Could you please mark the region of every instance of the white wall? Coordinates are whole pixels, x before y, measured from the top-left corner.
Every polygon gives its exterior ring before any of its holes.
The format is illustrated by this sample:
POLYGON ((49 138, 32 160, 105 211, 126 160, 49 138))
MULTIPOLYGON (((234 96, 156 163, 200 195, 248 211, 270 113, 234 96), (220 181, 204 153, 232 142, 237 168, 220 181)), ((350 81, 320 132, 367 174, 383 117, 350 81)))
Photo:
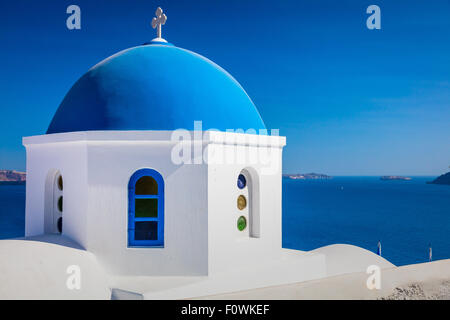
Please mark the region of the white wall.
POLYGON ((64 198, 63 233, 97 256, 100 262, 109 273, 127 275, 207 275, 207 213, 207 168, 205 164, 191 165, 176 165, 170 160, 173 143, 169 142, 172 132, 152 131, 127 132, 110 131, 106 132, 78 132, 47 135, 24 138, 24 144, 27 149, 27 170, 28 174, 27 189, 26 236, 44 234, 45 184, 49 170, 60 171, 64 180, 64 198), (135 171, 142 168, 151 168, 156 170, 163 176, 165 183, 165 235, 164 248, 128 248, 128 183, 131 176, 135 171))
MULTIPOLYGON (((282 243, 281 230, 281 172, 282 148, 286 140, 282 137, 273 137, 273 146, 267 146, 262 143, 255 145, 251 143, 240 143, 236 145, 224 143, 213 143, 208 146, 210 156, 226 154, 233 158, 233 151, 236 155, 245 156, 239 160, 237 157, 235 163, 223 164, 209 164, 208 171, 209 257, 209 270, 210 274, 218 273, 233 269, 247 268, 260 265, 267 261, 276 260, 280 256, 282 243), (249 224, 246 230, 240 232, 237 228, 237 220, 241 213, 237 206, 238 195, 243 194, 237 186, 237 180, 241 170, 251 167, 259 176, 260 238, 249 237, 249 224)), ((226 134, 227 138, 233 138, 232 134, 226 134)))
POLYGON ((120 275, 205 275, 242 267, 256 265, 278 258, 281 248, 281 170, 282 148, 285 144, 285 137, 275 137, 254 141, 255 136, 231 133, 207 132, 199 146, 207 156, 208 163, 176 165, 171 160, 171 154, 174 144, 170 139, 172 131, 110 131, 106 132, 80 132, 39 136, 23 139, 27 149, 27 168, 28 172, 27 195, 26 235, 43 234, 45 203, 44 198, 45 180, 49 170, 58 169, 64 178, 64 198, 63 233, 94 254, 109 273, 120 275), (132 173, 143 168, 153 168, 163 176, 165 184, 165 233, 164 248, 128 248, 128 183, 132 173), (249 225, 244 233, 237 230, 237 220, 240 215, 237 206, 237 198, 241 192, 237 186, 238 175, 245 168, 259 176, 260 238, 249 237, 249 225), (217 161, 221 153, 226 156, 223 161, 217 161))
POLYGON ((48 204, 51 200, 52 195, 51 188, 49 188, 49 194, 46 194, 46 183, 52 183, 50 176, 59 171, 62 175, 64 181, 63 202, 63 234, 69 237, 84 246, 86 238, 86 212, 87 182, 86 149, 84 144, 80 142, 69 142, 43 143, 37 140, 31 141, 24 138, 27 154, 26 210, 25 235, 30 236, 44 234, 44 217, 46 213, 50 209, 48 204))
POLYGON ((104 264, 109 272, 116 274, 143 275, 205 275, 207 271, 207 188, 207 170, 205 165, 174 165, 170 160, 172 146, 169 142, 147 141, 118 141, 102 142, 88 141, 89 178, 88 223, 88 234, 87 249, 95 254, 100 262, 104 264), (162 175, 165 183, 165 231, 164 248, 127 248, 128 236, 127 230, 128 222, 128 183, 132 174, 140 168, 153 168, 162 175))

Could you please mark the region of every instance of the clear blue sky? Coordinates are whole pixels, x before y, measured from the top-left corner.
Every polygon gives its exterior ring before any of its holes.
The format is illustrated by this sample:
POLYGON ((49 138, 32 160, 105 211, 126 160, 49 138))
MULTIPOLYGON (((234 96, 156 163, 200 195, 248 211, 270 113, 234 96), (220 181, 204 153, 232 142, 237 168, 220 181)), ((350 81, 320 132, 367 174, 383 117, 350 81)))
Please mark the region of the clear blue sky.
POLYGON ((25 170, 25 151, 21 144, 22 136, 44 134, 59 104, 74 82, 94 64, 120 50, 146 42, 155 36, 149 24, 159 4, 168 16, 167 24, 163 28, 163 36, 175 45, 195 51, 211 59, 226 69, 242 84, 257 106, 268 128, 279 128, 289 143, 284 151, 284 172, 319 172, 335 175, 437 175, 447 170, 450 163, 450 2, 445 0, 426 1, 374 0, 337 1, 193 0, 189 1, 109 0, 35 0, 0 1, 0 168, 25 170), (66 7, 71 4, 80 5, 82 13, 82 30, 70 31, 66 28, 66 7), (376 3, 381 9, 381 30, 367 30, 366 25, 366 7, 376 3))

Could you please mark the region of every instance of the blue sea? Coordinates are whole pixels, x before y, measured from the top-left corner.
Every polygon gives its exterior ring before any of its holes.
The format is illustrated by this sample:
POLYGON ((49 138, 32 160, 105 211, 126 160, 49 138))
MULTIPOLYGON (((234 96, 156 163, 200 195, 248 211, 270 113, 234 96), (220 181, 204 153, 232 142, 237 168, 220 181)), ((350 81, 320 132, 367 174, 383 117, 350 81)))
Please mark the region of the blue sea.
POLYGON ((25 185, 4 185, 0 184, 0 239, 3 239, 24 236, 25 220, 25 185))
MULTIPOLYGON (((375 252, 379 239, 382 244, 382 255, 397 266, 428 261, 428 247, 432 244, 434 260, 450 258, 450 186, 425 184, 434 177, 415 177, 410 181, 382 181, 377 177, 336 177, 330 180, 297 180, 283 179, 283 246, 291 249, 309 250, 335 243, 344 243, 356 245, 375 252)), ((0 239, 24 236, 25 185, 0 185, 0 239)))
POLYGON ((380 239, 382 246, 382 255, 397 266, 428 261, 428 250, 430 243, 433 250, 433 260, 450 258, 450 186, 425 184, 436 177, 414 177, 409 181, 383 181, 376 177, 336 177, 330 180, 283 180, 283 246, 289 248, 307 250, 335 243, 353 244, 375 252, 380 239))

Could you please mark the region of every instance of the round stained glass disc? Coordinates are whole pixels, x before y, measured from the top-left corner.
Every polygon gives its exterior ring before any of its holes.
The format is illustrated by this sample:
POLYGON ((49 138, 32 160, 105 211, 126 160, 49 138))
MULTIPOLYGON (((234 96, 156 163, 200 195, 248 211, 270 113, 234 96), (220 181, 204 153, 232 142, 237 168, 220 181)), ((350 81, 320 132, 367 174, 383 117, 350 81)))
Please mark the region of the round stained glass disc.
POLYGON ((245 230, 246 226, 247 226, 247 222, 245 217, 244 216, 240 216, 238 219, 237 223, 237 227, 239 231, 241 231, 245 230))
POLYGON ((246 187, 246 179, 244 175, 242 174, 241 173, 238 177, 237 184, 239 189, 242 189, 246 187))
POLYGON ((244 195, 240 195, 237 200, 237 206, 239 210, 241 210, 245 209, 247 205, 247 201, 244 195))

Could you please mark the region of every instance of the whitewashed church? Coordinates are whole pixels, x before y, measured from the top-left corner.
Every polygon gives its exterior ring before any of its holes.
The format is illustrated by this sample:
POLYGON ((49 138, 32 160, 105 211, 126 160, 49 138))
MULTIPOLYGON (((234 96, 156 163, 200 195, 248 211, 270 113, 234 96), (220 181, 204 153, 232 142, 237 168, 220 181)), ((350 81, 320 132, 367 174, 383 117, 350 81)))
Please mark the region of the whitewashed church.
POLYGON ((5 271, 0 277, 5 285, 0 291, 0 296, 34 298, 92 298, 97 299, 122 298, 169 299, 201 297, 297 282, 324 277, 326 273, 325 255, 282 249, 282 151, 285 144, 285 137, 261 134, 266 128, 255 105, 239 83, 222 68, 201 55, 172 45, 161 37, 161 27, 167 20, 159 7, 152 24, 158 31, 158 37, 148 43, 119 52, 95 65, 76 82, 67 94, 55 114, 46 134, 23 138, 27 156, 26 212, 25 239, 0 241, 0 256, 7 255, 10 262, 0 261, 5 271), (14 283, 25 272, 31 280, 27 283, 14 283), (80 277, 68 279, 78 271, 80 277), (71 287, 69 281, 81 282, 71 287))

